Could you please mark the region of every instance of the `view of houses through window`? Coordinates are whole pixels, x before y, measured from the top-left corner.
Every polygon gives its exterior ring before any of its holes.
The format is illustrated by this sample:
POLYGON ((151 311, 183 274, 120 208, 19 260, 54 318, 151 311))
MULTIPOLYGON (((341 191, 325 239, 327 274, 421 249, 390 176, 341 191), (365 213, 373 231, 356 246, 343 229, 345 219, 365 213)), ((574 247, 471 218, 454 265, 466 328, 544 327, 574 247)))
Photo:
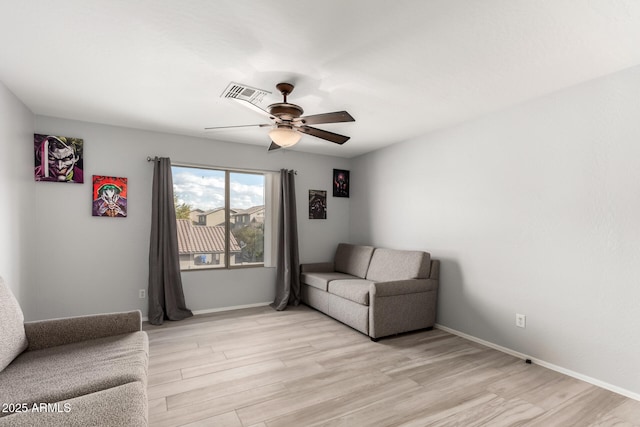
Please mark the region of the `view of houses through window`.
POLYGON ((260 173, 239 172, 227 170, 177 166, 172 166, 172 171, 178 235, 178 242, 181 270, 187 270, 211 268, 224 268, 261 265, 264 263, 265 209, 265 175, 260 173))

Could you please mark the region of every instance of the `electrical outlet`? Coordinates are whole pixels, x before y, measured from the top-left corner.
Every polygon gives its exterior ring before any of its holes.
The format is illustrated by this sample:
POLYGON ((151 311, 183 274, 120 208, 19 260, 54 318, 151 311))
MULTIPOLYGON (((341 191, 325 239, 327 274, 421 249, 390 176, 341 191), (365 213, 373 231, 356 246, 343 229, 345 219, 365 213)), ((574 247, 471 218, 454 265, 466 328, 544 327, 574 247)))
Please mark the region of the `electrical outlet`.
POLYGON ((139 298, 142 299, 146 298, 146 290, 144 289, 140 289, 139 292, 139 298))
POLYGON ((521 328, 525 328, 526 326, 526 316, 523 314, 516 314, 516 326, 521 328))

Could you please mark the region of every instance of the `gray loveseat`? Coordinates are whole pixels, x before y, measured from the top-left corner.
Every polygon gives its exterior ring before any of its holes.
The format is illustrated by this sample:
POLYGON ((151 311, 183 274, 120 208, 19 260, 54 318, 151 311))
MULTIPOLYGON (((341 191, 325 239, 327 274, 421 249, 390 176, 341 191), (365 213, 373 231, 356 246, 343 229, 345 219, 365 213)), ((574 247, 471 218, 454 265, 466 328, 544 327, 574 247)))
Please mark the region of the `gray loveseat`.
POLYGON ((342 243, 338 245, 333 262, 302 264, 300 277, 301 281, 301 296, 304 303, 369 336, 375 341, 382 337, 433 327, 435 323, 437 295, 439 282, 439 261, 430 259, 430 253, 419 251, 403 251, 342 243))
POLYGON ((148 337, 141 329, 141 313, 137 311, 57 319, 24 323, 22 311, 8 286, 0 279, 0 426, 148 426, 147 382, 148 360, 148 337))

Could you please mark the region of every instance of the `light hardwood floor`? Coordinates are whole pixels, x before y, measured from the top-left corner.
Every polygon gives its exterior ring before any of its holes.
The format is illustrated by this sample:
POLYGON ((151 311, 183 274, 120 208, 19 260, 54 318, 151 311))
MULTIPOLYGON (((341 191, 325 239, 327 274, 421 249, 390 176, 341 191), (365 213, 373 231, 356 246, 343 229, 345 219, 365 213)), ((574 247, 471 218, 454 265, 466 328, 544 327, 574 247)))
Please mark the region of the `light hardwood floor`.
POLYGON ((619 395, 535 365, 527 365, 521 360, 437 329, 401 335, 376 342, 305 305, 277 313, 267 306, 199 316, 179 322, 167 322, 162 326, 143 325, 150 338, 149 417, 151 426, 253 426, 257 427, 296 426, 459 426, 463 427, 482 426, 640 426, 640 402, 619 395))

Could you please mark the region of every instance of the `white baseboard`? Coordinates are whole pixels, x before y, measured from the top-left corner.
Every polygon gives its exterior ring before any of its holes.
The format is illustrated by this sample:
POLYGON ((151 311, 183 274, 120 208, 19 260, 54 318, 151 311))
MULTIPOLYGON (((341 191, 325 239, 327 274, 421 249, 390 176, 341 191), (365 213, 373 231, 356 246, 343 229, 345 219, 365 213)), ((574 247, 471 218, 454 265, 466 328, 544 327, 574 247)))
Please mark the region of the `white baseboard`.
POLYGON ((524 360, 529 359, 533 363, 563 374, 586 382, 632 399, 640 401, 640 394, 636 393, 630 391, 594 378, 584 375, 539 359, 533 358, 529 356, 511 349, 489 342, 436 323, 435 328, 445 331, 463 338, 483 345, 524 360))
POLYGON ((270 305, 273 301, 268 301, 270 302, 266 302, 250 304, 234 306, 218 308, 201 310, 196 310, 192 311, 194 315, 198 315, 219 312, 230 311, 234 310, 266 306, 270 305))
MULTIPOLYGON (((270 302, 265 302, 250 304, 234 306, 217 308, 200 310, 191 310, 194 315, 208 314, 211 313, 229 311, 248 308, 261 307, 270 305, 273 301, 268 301, 270 302)), ((142 321, 148 321, 148 316, 142 317, 142 321)))

